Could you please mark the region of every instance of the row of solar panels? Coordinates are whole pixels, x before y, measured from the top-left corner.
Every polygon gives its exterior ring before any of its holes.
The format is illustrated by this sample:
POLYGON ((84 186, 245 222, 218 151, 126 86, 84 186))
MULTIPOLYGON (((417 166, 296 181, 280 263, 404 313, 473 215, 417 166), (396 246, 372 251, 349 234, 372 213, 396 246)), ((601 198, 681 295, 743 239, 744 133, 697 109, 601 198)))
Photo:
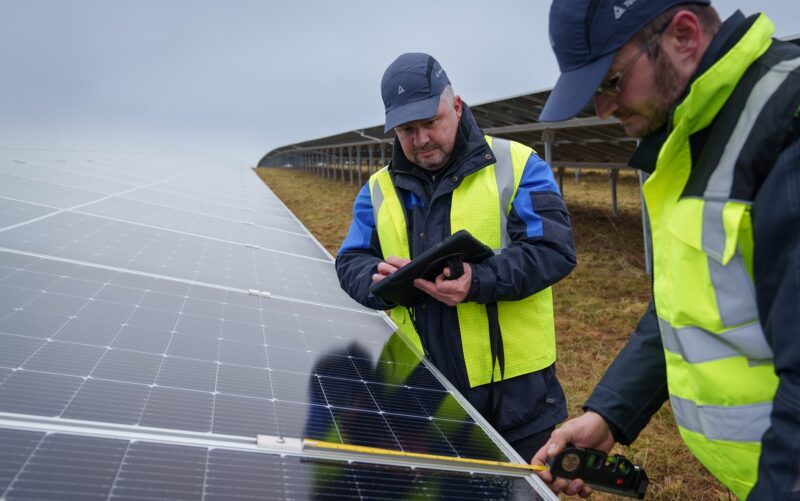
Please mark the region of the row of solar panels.
POLYGON ((158 152, 51 149, 38 146, 0 148, 0 499, 213 498, 378 498, 537 499, 546 490, 533 477, 429 467, 411 462, 377 464, 303 451, 288 452, 256 447, 256 435, 302 438, 448 456, 502 460, 519 459, 460 398, 396 335, 384 315, 362 308, 340 291, 329 255, 248 168, 231 161, 158 152))

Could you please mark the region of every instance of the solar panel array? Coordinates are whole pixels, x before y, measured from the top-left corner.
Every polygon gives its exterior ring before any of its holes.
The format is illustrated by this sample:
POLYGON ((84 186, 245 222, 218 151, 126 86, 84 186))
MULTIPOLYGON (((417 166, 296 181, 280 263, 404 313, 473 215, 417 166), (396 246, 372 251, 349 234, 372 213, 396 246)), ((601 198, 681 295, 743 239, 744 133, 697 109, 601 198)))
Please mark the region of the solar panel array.
POLYGON ((421 497, 472 499, 538 498, 541 487, 531 478, 425 468, 412 464, 372 464, 320 457, 311 452, 283 452, 255 447, 256 435, 310 439, 456 457, 508 460, 508 450, 413 352, 394 333, 384 315, 359 306, 340 290, 330 256, 249 168, 229 160, 169 153, 7 147, 0 149, 0 499, 206 498, 421 497))

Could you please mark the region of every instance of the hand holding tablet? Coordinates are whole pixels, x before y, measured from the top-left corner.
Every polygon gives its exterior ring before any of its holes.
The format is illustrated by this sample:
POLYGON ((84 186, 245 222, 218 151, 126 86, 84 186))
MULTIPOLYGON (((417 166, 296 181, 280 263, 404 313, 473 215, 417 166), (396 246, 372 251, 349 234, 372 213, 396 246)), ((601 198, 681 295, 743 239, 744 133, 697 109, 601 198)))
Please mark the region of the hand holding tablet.
POLYGON ((493 255, 492 249, 475 238, 467 230, 460 230, 404 265, 398 266, 402 262, 384 263, 385 266, 394 266, 398 269, 382 279, 373 283, 370 289, 372 293, 396 304, 411 306, 421 301, 426 293, 414 286, 414 279, 421 278, 431 281, 441 273, 445 267, 449 267, 451 272, 449 279, 457 279, 463 271, 462 262, 472 263, 479 262, 493 255))

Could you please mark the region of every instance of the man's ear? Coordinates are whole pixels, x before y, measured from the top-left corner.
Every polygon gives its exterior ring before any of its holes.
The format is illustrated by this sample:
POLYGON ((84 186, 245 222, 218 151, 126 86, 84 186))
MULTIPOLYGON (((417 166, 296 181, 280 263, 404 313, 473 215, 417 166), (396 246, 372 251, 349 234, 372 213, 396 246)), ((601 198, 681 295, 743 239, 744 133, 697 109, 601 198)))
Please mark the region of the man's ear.
POLYGON ((459 95, 455 95, 457 96, 454 96, 453 106, 456 113, 458 119, 460 120, 462 113, 463 110, 462 105, 463 103, 461 98, 459 95))
POLYGON ((662 36, 661 47, 670 58, 673 63, 682 73, 690 75, 694 73, 708 46, 711 37, 705 35, 701 22, 693 12, 686 10, 677 12, 662 36))

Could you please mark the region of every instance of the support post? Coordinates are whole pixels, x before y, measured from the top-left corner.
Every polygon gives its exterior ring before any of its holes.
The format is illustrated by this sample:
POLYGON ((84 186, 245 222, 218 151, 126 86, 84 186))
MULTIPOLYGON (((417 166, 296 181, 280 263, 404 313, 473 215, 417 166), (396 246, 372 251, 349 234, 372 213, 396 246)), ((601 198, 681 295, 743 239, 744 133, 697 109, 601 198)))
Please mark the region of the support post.
POLYGON ((616 219, 617 215, 617 182, 619 170, 617 169, 610 169, 609 173, 611 184, 611 215, 612 219, 616 219))
MULTIPOLYGON (((345 165, 344 156, 344 152, 343 147, 339 147, 339 160, 337 168, 339 174, 340 179, 343 183, 344 179, 344 163, 345 165)), ((334 181, 336 181, 336 172, 334 176, 334 181)))
POLYGON ((348 146, 348 163, 349 181, 350 185, 353 185, 354 180, 353 179, 353 148, 352 146, 348 146))
MULTIPOLYGON (((552 152, 552 148, 555 137, 555 130, 545 129, 542 133, 542 140, 544 144, 544 148, 545 162, 552 168, 553 157, 552 152)), ((563 178, 564 168, 562 167, 557 168, 559 189, 563 195, 563 178)))

